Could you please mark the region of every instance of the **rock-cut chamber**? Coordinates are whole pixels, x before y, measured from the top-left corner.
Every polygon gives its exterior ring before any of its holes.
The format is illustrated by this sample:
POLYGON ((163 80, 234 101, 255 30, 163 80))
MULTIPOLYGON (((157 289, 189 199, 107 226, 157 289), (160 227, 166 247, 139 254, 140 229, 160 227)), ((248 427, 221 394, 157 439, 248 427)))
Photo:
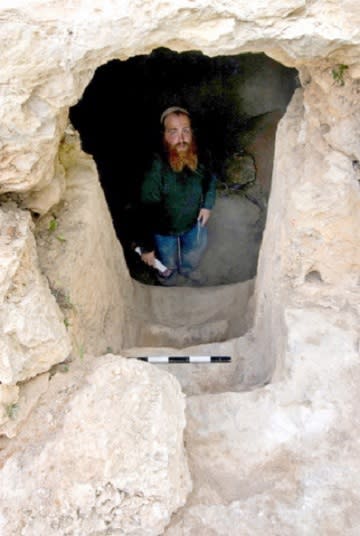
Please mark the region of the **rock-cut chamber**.
POLYGON ((230 284, 252 280, 256 274, 258 254, 266 218, 267 201, 270 192, 276 124, 284 113, 296 85, 296 70, 287 68, 262 54, 250 54, 210 58, 199 52, 177 53, 167 49, 157 49, 150 54, 131 58, 126 61, 114 60, 98 68, 79 103, 71 109, 70 118, 80 133, 83 149, 94 157, 115 229, 122 246, 131 276, 144 283, 156 283, 155 273, 142 263, 132 249, 144 223, 138 203, 141 181, 152 154, 158 150, 160 140, 159 117, 164 108, 176 104, 191 110, 198 143, 202 149, 211 154, 213 167, 218 178, 217 202, 209 223, 209 246, 201 264, 202 286, 212 286, 230 284))
MULTIPOLYGON (((64 302, 61 307, 74 340, 75 351, 100 355, 106 352, 123 352, 125 348, 152 348, 156 352, 166 347, 181 350, 195 345, 223 343, 244 335, 251 329, 253 321, 253 292, 259 249, 266 220, 267 203, 270 193, 276 129, 297 84, 296 70, 289 69, 261 54, 209 58, 198 52, 176 53, 166 49, 159 49, 146 56, 137 56, 125 61, 114 60, 98 68, 80 100, 70 111, 70 119, 80 134, 82 148, 93 160, 76 149, 72 157, 72 134, 66 135, 61 157, 67 170, 67 191, 63 203, 38 225, 37 238, 42 268, 48 277, 53 294, 64 302), (160 140, 159 116, 171 104, 179 104, 191 111, 197 139, 211 155, 218 182, 217 200, 209 225, 209 245, 200 267, 204 276, 202 288, 165 288, 154 285, 154 274, 143 265, 132 249, 134 232, 141 221, 138 208, 139 190, 145 169, 160 140), (115 244, 108 211, 124 255, 115 244), (48 232, 54 217, 57 225, 57 232, 48 232), (128 272, 124 274, 125 256, 128 272)), ((250 374, 252 385, 268 378, 272 364, 255 363, 250 374)))

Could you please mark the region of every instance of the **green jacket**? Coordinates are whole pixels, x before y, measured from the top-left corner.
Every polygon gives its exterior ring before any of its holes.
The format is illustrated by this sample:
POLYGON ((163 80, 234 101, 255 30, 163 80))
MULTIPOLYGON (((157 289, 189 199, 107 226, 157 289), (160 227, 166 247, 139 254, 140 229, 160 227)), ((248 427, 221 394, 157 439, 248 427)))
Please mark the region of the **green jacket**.
MULTIPOLYGON (((195 172, 186 168, 181 172, 174 172, 168 163, 156 154, 149 170, 145 175, 141 191, 141 199, 145 215, 145 223, 149 225, 148 232, 166 235, 178 235, 191 229, 196 223, 200 208, 212 209, 215 202, 216 192, 216 177, 200 162, 195 172)), ((149 243, 145 248, 150 250, 149 243)))

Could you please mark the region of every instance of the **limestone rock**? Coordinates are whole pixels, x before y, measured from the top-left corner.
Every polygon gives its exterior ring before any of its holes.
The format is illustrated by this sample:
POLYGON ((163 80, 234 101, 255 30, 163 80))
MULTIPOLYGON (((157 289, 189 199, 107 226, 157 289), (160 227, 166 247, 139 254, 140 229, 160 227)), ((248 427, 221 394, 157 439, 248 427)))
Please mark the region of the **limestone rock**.
POLYGON ((266 368, 254 358, 257 350, 249 334, 243 336, 216 343, 206 343, 179 349, 168 347, 148 347, 125 349, 122 354, 129 357, 144 356, 177 356, 181 355, 200 356, 218 355, 219 356, 231 356, 231 362, 211 364, 193 364, 189 365, 169 364, 154 365, 173 374, 179 382, 184 393, 188 396, 217 393, 246 391, 268 383, 272 371, 266 368))
POLYGON ((10 206, 4 206, 0 212, 0 327, 1 331, 0 342, 0 381, 5 384, 14 384, 19 381, 23 381, 49 369, 52 365, 66 359, 70 352, 70 343, 61 313, 50 291, 45 277, 40 273, 30 214, 10 206))
POLYGON ((144 363, 107 355, 77 367, 71 363, 69 372, 55 375, 51 380, 49 390, 21 433, 1 454, 3 466, 0 472, 0 531, 3 536, 39 534, 59 535, 82 534, 119 534, 154 535, 161 534, 174 511, 184 504, 186 496, 190 489, 190 479, 183 447, 184 399, 177 382, 172 376, 144 363))
POLYGON ((255 296, 257 310, 255 331, 259 334, 258 340, 263 346, 263 357, 276 356, 276 366, 281 368, 287 337, 284 321, 284 303, 295 303, 305 309, 311 306, 329 306, 338 310, 340 317, 343 308, 356 307, 358 281, 360 265, 359 233, 360 223, 360 199, 358 175, 354 161, 358 160, 358 143, 357 126, 360 120, 360 101, 354 97, 359 91, 359 81, 347 79, 344 86, 335 85, 331 71, 326 63, 316 66, 306 73, 311 76, 303 90, 297 90, 285 115, 280 121, 277 133, 273 179, 266 224, 259 259, 255 296), (332 148, 332 129, 342 129, 349 121, 352 126, 353 141, 349 144, 349 138, 339 136, 336 141, 336 148, 332 148), (321 88, 329 88, 328 98, 321 88), (314 282, 314 274, 318 281, 314 282))
POLYGON ((3 51, 1 80, 0 133, 2 144, 0 148, 1 192, 15 191, 22 192, 46 186, 54 177, 54 165, 65 124, 67 108, 80 98, 96 67, 114 58, 124 58, 150 51, 162 45, 176 50, 198 49, 209 55, 239 53, 243 51, 262 51, 287 65, 296 65, 332 55, 335 63, 338 58, 352 67, 351 73, 355 73, 360 41, 359 28, 359 8, 354 0, 348 0, 338 5, 330 0, 323 0, 310 4, 302 0, 279 0, 271 3, 260 0, 251 3, 217 0, 210 5, 203 0, 192 3, 184 0, 170 3, 154 0, 146 4, 123 1, 120 7, 116 1, 94 2, 86 6, 65 6, 61 1, 51 2, 36 0, 11 2, 7 0, 1 4, 2 30, 0 44, 3 51))
POLYGON ((134 295, 134 313, 133 320, 139 327, 136 339, 137 346, 171 346, 179 348, 200 343, 205 340, 215 342, 241 335, 247 331, 252 320, 247 308, 253 292, 253 281, 248 281, 244 283, 207 288, 173 287, 164 288, 147 285, 136 285, 134 295), (185 317, 184 311, 188 312, 185 317))
MULTIPOLYGON (((276 371, 273 384, 249 393, 228 393, 190 398, 188 408, 189 425, 187 435, 195 481, 194 493, 185 511, 174 520, 168 534, 228 534, 235 528, 244 534, 359 534, 359 422, 358 297, 356 289, 359 275, 359 91, 360 5, 355 0, 306 2, 302 0, 234 2, 196 0, 133 2, 97 1, 69 6, 60 1, 34 0, 4 0, 0 7, 2 64, 0 84, 0 192, 26 192, 28 206, 44 213, 64 192, 52 184, 69 106, 78 101, 97 67, 114 58, 124 59, 162 46, 177 50, 200 50, 208 56, 260 51, 299 70, 303 88, 297 92, 278 128, 268 217, 257 271, 253 360, 257 362, 254 370, 276 371), (341 65, 348 65, 339 84, 333 71, 341 65)), ((55 377, 35 414, 30 415, 23 431, 2 452, 0 532, 6 536, 43 534, 104 533, 157 534, 163 530, 173 511, 184 503, 189 484, 182 451, 180 397, 170 378, 140 363, 118 364, 124 374, 118 373, 110 360, 86 375, 55 377)), ((136 334, 125 309, 131 305, 131 284, 121 254, 106 255, 116 243, 111 237, 103 249, 109 226, 97 219, 77 217, 84 208, 84 196, 93 199, 94 215, 101 204, 94 163, 68 165, 67 194, 59 219, 67 233, 50 239, 66 251, 69 267, 65 281, 57 280, 61 255, 45 258, 56 294, 68 305, 69 289, 80 314, 74 318, 74 335, 91 333, 90 347, 123 343, 130 329, 132 341, 136 334), (96 275, 103 270, 108 274, 99 284, 96 275)), ((37 267, 28 215, 16 209, 1 211, 0 290, 1 323, 0 352, 1 382, 2 415, 12 416, 20 394, 13 383, 39 373, 67 354, 69 344, 61 316, 37 267)))
POLYGON ((293 535, 308 534, 357 534, 360 526, 360 484, 358 426, 358 384, 360 379, 358 363, 358 323, 354 312, 343 312, 341 325, 334 310, 287 310, 286 321, 289 336, 285 362, 286 380, 249 393, 227 393, 188 398, 187 411, 188 424, 186 439, 194 485, 194 490, 185 509, 178 514, 165 534, 169 536, 189 536, 196 533, 226 536, 233 533, 251 536, 255 534, 293 535))
POLYGON ((58 161, 56 161, 54 175, 49 183, 42 187, 35 188, 28 193, 25 193, 21 198, 22 205, 26 207, 38 215, 46 214, 50 209, 58 204, 62 199, 65 193, 66 188, 65 173, 62 164, 58 161))
POLYGON ((10 438, 14 438, 21 427, 32 411, 36 406, 40 398, 47 389, 48 385, 49 374, 41 374, 30 380, 17 386, 0 386, 4 389, 13 389, 16 394, 11 401, 5 400, 3 396, 0 397, 0 401, 4 408, 3 416, 0 419, 0 436, 4 435, 10 438))
POLYGON ((0 384, 0 406, 1 410, 0 417, 0 424, 8 421, 16 415, 17 408, 17 404, 19 397, 19 387, 15 385, 8 385, 0 384))
POLYGON ((136 324, 132 319, 132 308, 133 288, 119 241, 117 240, 93 159, 80 150, 80 142, 77 133, 69 126, 61 146, 60 160, 65 172, 66 190, 62 203, 58 204, 53 210, 38 221, 35 232, 41 269, 47 276, 53 293, 63 312, 73 344, 73 356, 79 356, 85 352, 94 355, 100 355, 108 351, 119 352, 124 345, 132 345, 136 334, 136 324))

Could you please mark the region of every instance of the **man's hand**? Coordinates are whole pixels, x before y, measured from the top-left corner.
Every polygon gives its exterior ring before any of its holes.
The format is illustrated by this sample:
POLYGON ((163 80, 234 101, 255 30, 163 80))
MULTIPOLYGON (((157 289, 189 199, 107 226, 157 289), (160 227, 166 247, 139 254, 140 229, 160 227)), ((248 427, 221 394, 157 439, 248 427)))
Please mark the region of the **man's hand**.
POLYGON ((211 214, 211 210, 204 208, 202 208, 199 213, 198 217, 198 221, 199 221, 202 227, 204 227, 207 223, 208 219, 209 219, 211 214))
POLYGON ((150 252, 141 254, 141 258, 143 262, 150 266, 154 266, 155 260, 155 252, 153 251, 150 252))

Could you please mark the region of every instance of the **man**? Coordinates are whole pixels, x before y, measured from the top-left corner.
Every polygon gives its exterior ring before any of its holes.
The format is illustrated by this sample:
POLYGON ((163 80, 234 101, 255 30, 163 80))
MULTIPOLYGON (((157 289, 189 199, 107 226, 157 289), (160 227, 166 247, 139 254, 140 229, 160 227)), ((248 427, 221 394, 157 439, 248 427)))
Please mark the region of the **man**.
POLYGON ((215 201, 216 189, 216 178, 200 159, 192 130, 189 112, 181 107, 170 107, 163 112, 160 120, 163 131, 163 155, 155 155, 150 169, 145 175, 141 193, 141 198, 148 234, 142 249, 142 260, 150 266, 154 266, 156 257, 169 269, 171 275, 166 278, 159 276, 160 284, 175 284, 177 272, 191 280, 194 271, 198 266, 207 244, 207 223, 215 201))

